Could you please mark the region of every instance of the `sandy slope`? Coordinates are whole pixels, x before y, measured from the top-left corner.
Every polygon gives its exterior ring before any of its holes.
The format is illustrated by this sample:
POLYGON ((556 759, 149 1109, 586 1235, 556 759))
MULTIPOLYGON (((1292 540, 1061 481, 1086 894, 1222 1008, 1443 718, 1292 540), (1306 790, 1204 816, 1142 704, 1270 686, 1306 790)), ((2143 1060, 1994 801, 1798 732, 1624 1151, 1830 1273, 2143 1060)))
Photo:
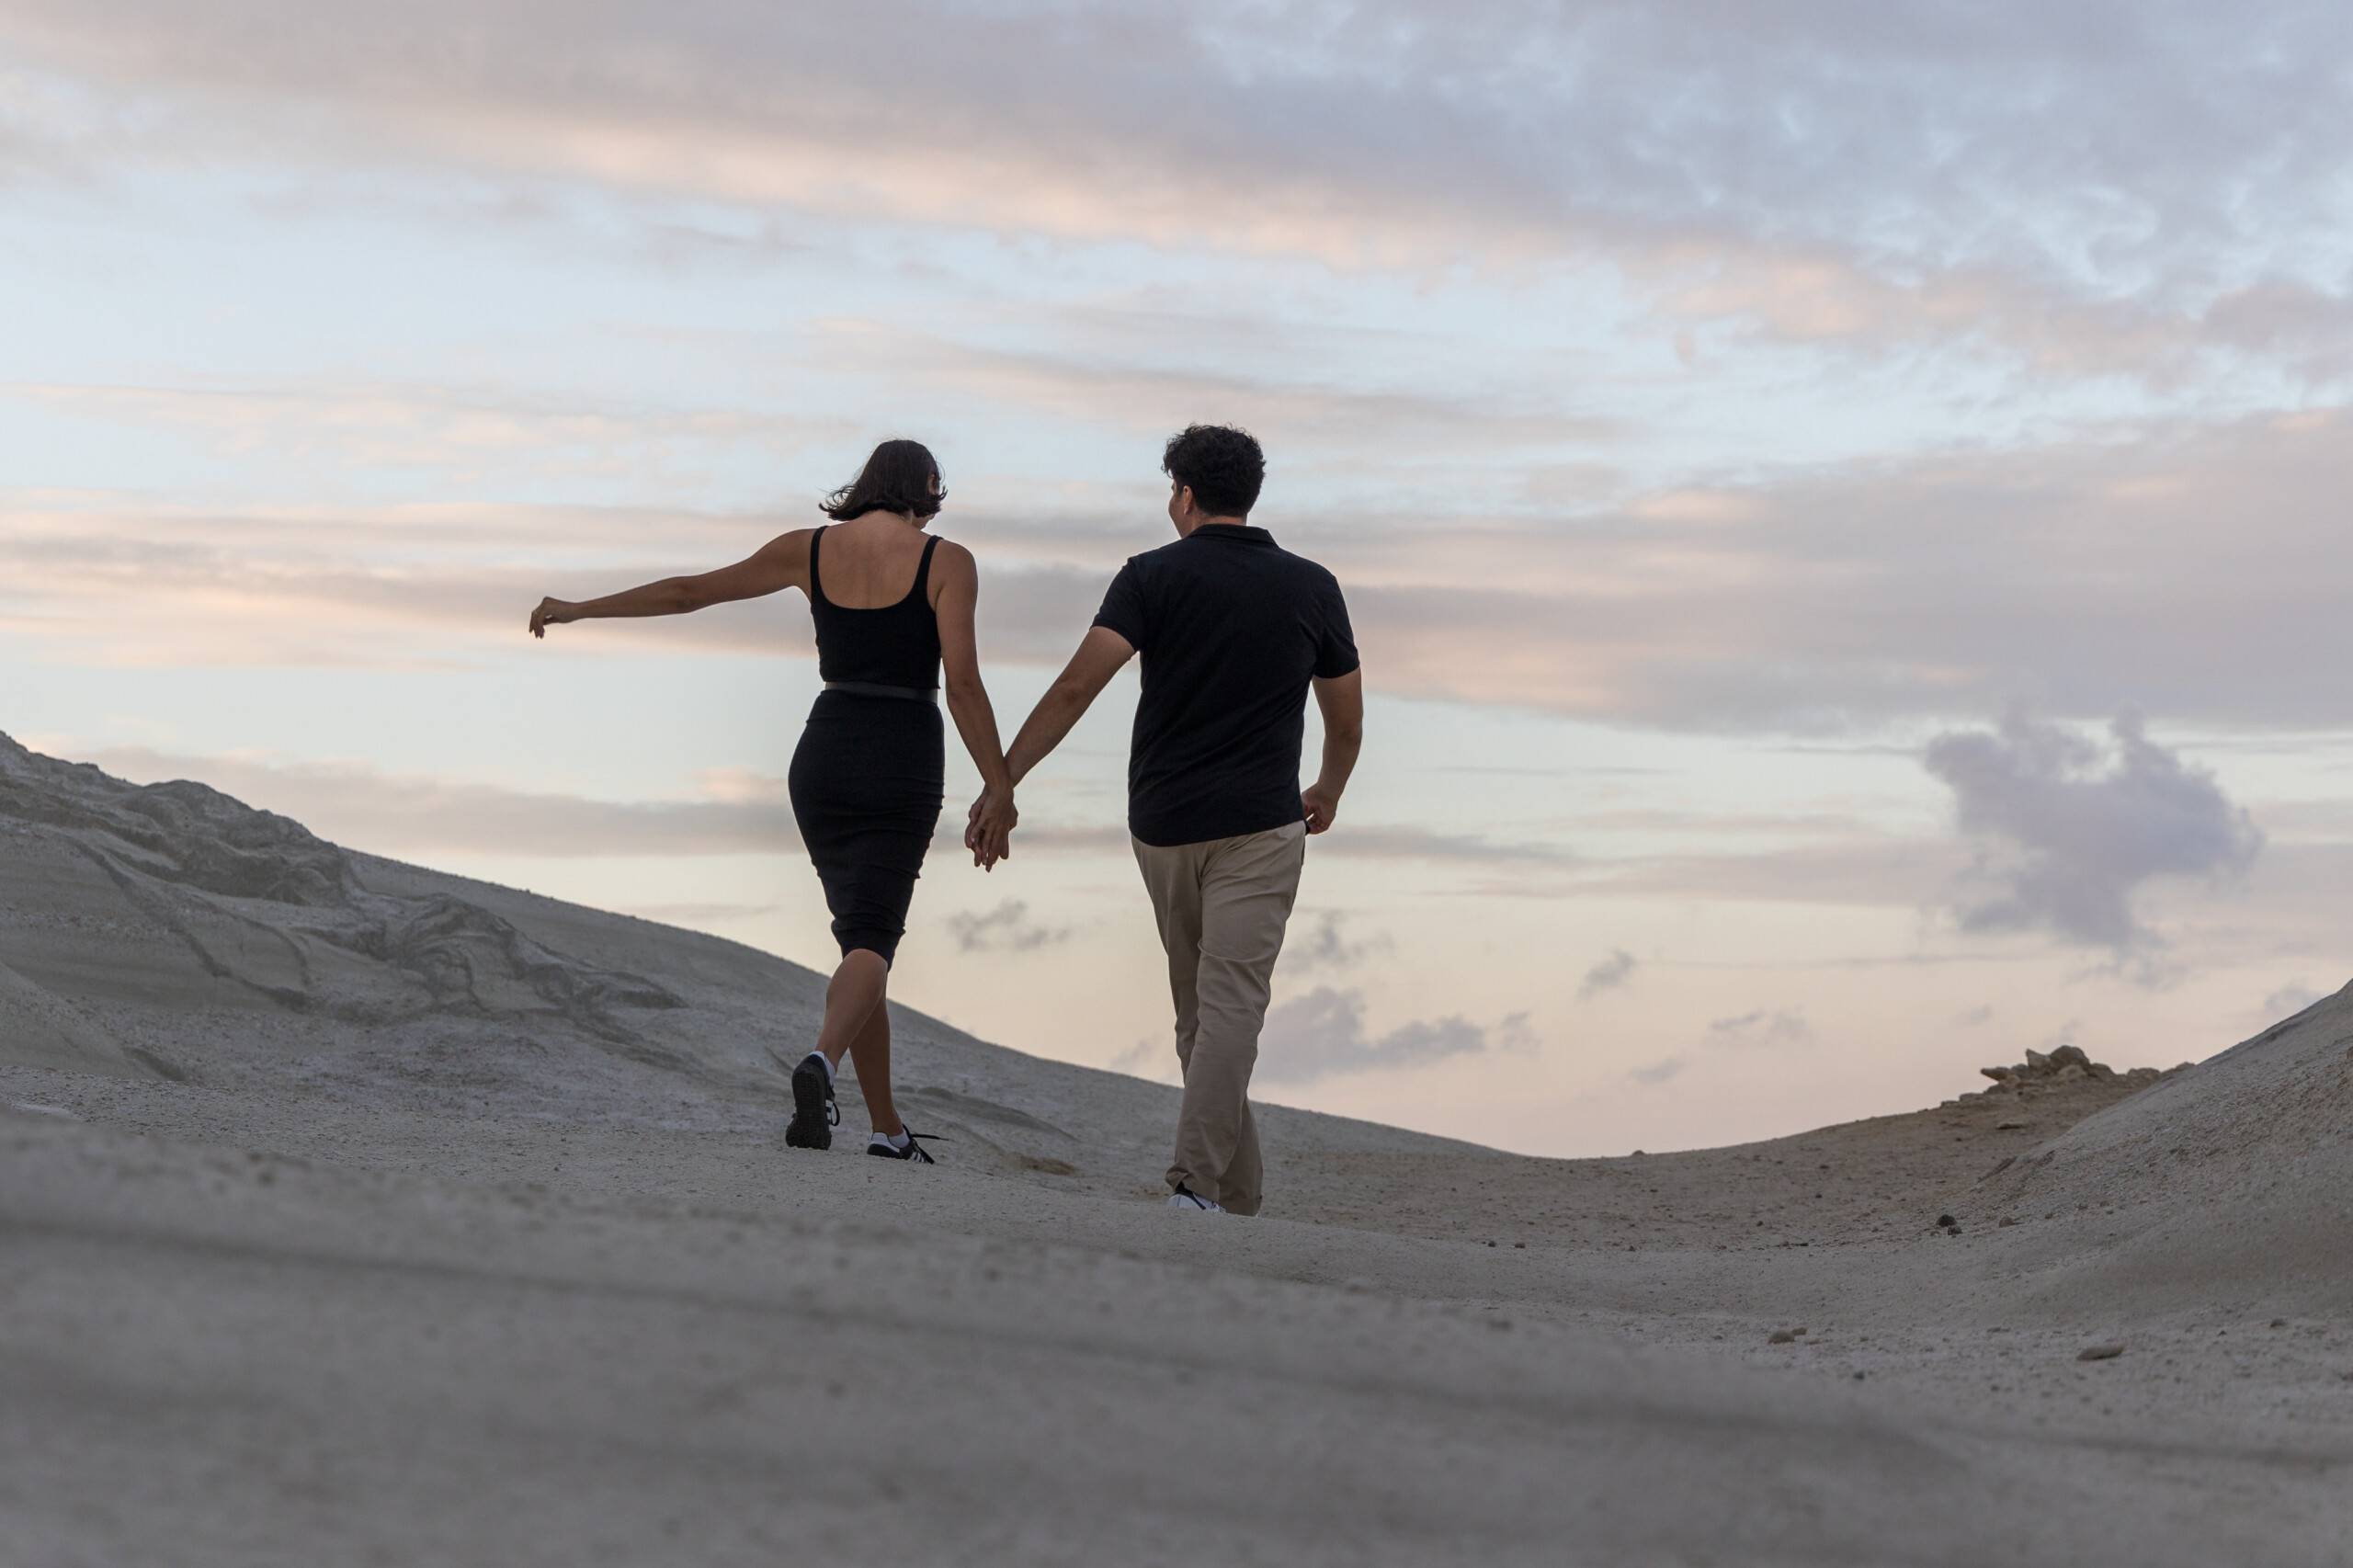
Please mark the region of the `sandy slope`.
POLYGON ((880 1554, 918 1562, 2040 1562, 2338 1563, 2353 1541, 2353 1216, 2346 1162, 2353 997, 2342 996, 2154 1089, 2081 1078, 1741 1148, 1613 1161, 1536 1161, 1309 1112, 1269 1110, 1269 1217, 1220 1221, 1157 1208, 1173 1090, 1002 1051, 910 1012, 895 1015, 910 1118, 949 1134, 937 1170, 782 1150, 780 1053, 806 1048, 821 982, 810 971, 727 943, 347 853, 191 784, 139 790, 0 742, 0 1530, 22 1562, 763 1562, 880 1554))

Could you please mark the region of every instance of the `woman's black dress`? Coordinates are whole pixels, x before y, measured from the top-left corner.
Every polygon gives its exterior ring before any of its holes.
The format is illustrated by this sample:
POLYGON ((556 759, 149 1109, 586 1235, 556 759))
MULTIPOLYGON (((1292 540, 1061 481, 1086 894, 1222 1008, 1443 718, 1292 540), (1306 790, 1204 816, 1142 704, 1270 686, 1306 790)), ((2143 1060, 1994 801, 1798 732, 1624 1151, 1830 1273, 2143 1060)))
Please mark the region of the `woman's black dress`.
POLYGON ((903 935, 913 890, 941 810, 944 791, 944 730, 937 699, 941 652, 936 618, 927 597, 928 572, 937 539, 926 541, 913 586, 904 599, 888 607, 859 610, 834 605, 824 594, 819 571, 823 528, 810 542, 810 597, 824 688, 816 699, 789 770, 790 795, 799 830, 822 881, 841 952, 870 949, 890 964, 903 935))

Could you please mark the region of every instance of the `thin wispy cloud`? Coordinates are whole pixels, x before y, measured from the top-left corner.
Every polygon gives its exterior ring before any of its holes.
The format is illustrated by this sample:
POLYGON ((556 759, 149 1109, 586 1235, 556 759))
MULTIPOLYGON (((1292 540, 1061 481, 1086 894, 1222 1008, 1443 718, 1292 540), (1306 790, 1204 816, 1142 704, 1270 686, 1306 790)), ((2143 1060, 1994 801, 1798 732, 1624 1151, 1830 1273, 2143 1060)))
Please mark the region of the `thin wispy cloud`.
POLYGON ((2153 937, 2131 912, 2132 894, 2143 883, 2157 877, 2222 878, 2245 871, 2263 846, 2263 836, 2245 810, 2232 802, 2212 776, 2148 739, 2142 720, 2129 713, 2113 721, 2106 746, 2073 730, 2014 711, 1995 732, 1962 732, 1938 736, 1925 750, 1925 766, 1954 792, 1958 826, 1984 847, 1977 871, 1994 891, 1961 902, 1955 911, 1964 930, 1984 932, 2042 929, 2071 941, 2124 951, 2147 944, 2153 937))
MULTIPOLYGON (((2334 497, 2353 490, 2353 425, 2325 411, 2200 430, 2151 429, 2147 444, 2073 446, 1643 497, 1570 527, 1461 521, 1435 559, 1424 535, 1376 517, 1284 532, 1342 575, 1375 688, 1405 695, 1520 705, 1606 721, 1733 728, 1822 727, 1997 708, 2024 692, 2051 712, 2097 712, 2140 701, 2188 720, 2353 724, 2353 690, 2333 672, 2353 664, 2353 621, 2337 613, 2329 585, 2353 575, 2353 536, 2336 523, 2334 497)), ((109 656, 305 664, 448 658, 478 640, 507 641, 519 613, 543 591, 576 597, 669 572, 709 569, 814 516, 799 506, 753 515, 585 506, 165 506, 142 497, 18 492, 0 497, 0 611, 63 643, 105 641, 109 656)), ((1116 565, 1116 551, 1074 547, 1064 563, 1040 540, 1003 567, 983 551, 983 655, 993 660, 1058 664, 1083 632, 1116 565)), ((811 647, 797 596, 626 630, 628 649, 802 654, 811 647)), ((581 647, 623 646, 608 629, 566 632, 581 647)))
POLYGON ((659 801, 614 801, 416 775, 387 774, 363 763, 296 763, 227 756, 188 757, 118 746, 77 756, 139 783, 191 777, 250 805, 293 818, 321 836, 351 848, 383 854, 463 853, 574 858, 657 856, 687 857, 798 852, 800 841, 781 780, 752 781, 733 776, 711 779, 707 799, 659 801))

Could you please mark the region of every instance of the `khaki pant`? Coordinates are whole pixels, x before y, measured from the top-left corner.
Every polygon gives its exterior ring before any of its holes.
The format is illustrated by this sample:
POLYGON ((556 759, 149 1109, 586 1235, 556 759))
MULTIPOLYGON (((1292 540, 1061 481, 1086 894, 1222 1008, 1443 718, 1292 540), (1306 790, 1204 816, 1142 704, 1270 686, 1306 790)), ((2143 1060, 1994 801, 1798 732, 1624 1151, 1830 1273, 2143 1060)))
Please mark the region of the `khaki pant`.
POLYGON ((1257 1213, 1263 1198, 1260 1151, 1246 1094, 1268 1000, 1271 974, 1280 950, 1304 859, 1304 823, 1246 835, 1163 848, 1134 841, 1135 854, 1150 895, 1167 959, 1184 1089, 1169 1181, 1243 1216, 1257 1213))

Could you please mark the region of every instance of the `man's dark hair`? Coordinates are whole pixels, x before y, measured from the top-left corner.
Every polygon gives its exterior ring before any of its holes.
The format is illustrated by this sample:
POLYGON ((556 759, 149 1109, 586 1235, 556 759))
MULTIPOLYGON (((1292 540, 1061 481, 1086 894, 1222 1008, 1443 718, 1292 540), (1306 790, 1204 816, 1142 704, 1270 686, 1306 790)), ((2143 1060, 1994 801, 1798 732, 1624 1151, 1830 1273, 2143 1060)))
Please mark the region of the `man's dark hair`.
POLYGON ((872 510, 904 513, 926 519, 938 513, 946 494, 934 456, 924 444, 909 439, 890 439, 877 446, 857 480, 835 492, 820 504, 820 509, 837 521, 847 521, 872 510))
POLYGON ((1246 517, 1258 498, 1265 474, 1264 454, 1257 440, 1241 428, 1194 424, 1168 440, 1164 451, 1163 469, 1176 483, 1191 489, 1197 507, 1213 517, 1246 517))

